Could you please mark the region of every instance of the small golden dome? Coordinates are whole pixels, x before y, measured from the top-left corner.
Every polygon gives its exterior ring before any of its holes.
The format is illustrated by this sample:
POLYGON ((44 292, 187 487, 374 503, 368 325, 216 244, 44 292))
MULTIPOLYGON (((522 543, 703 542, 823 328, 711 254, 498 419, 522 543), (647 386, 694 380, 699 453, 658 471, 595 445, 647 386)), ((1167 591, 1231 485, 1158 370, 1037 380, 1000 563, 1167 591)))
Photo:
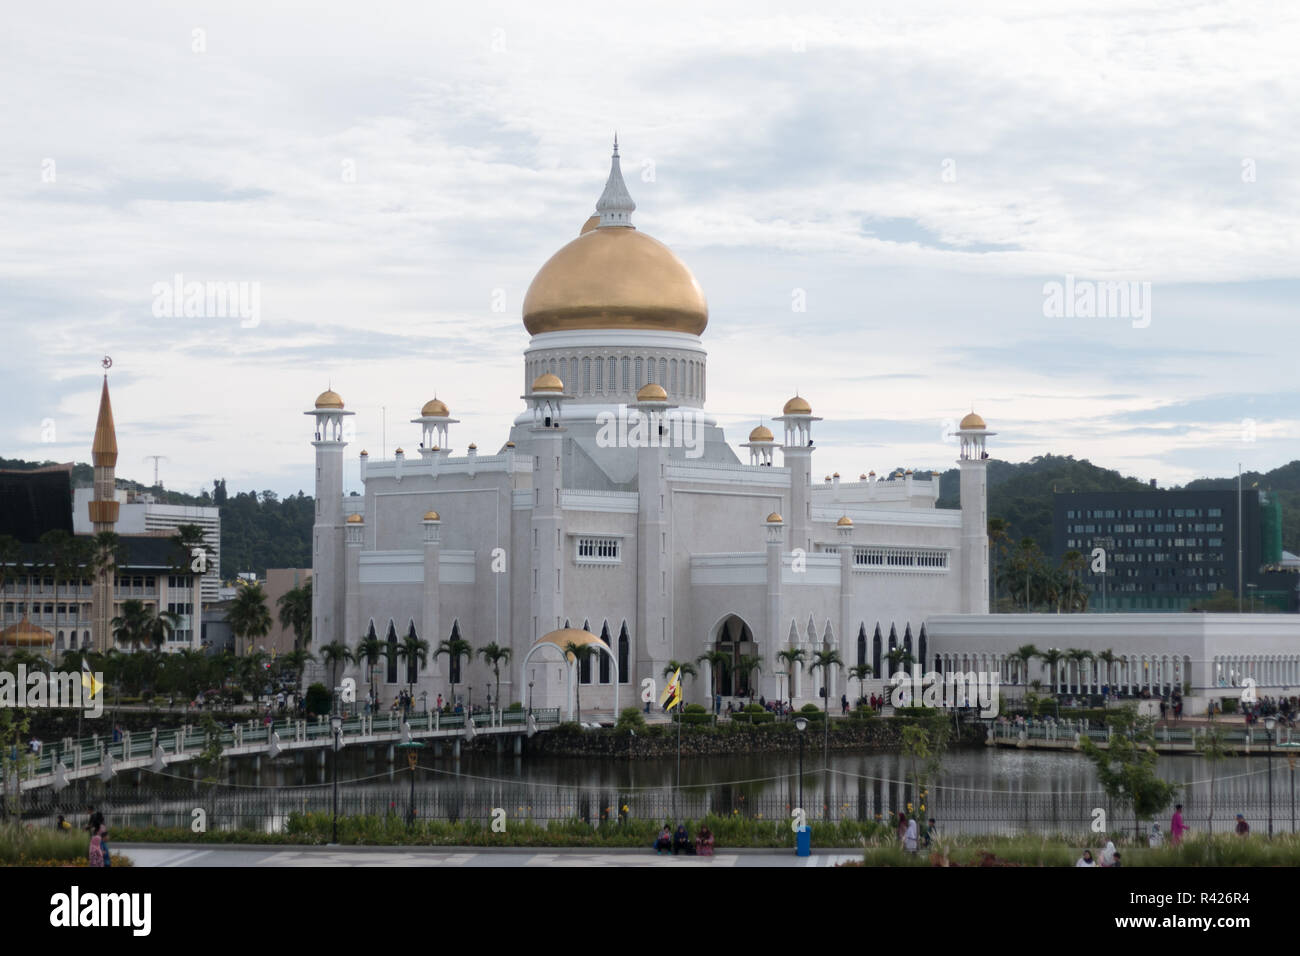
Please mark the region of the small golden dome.
POLYGON ((911 469, 907 469, 905 473, 906 475, 910 475, 914 473, 911 469))
POLYGON ((404 450, 400 447, 399 446, 396 450, 395 454, 399 456, 404 456, 404 450))
POLYGON ((843 516, 838 519, 837 524, 838 527, 852 527, 853 523, 851 519, 847 516, 843 516))
POLYGON ((960 421, 959 428, 964 430, 969 429, 987 429, 986 424, 982 417, 972 411, 960 421))
POLYGON ((368 457, 368 453, 367 451, 363 449, 360 453, 361 458, 362 457, 368 457))
POLYGON ((599 226, 600 220, 599 215, 591 215, 584 223, 580 230, 580 236, 585 235, 599 226))
POLYGON ((830 475, 826 475, 824 479, 825 483, 829 483, 833 480, 832 479, 830 475))
POLYGON ((562 381, 559 377, 552 373, 547 372, 540 376, 533 382, 532 389, 533 392, 553 392, 562 393, 564 390, 564 385, 562 381))
POLYGON ((839 472, 834 472, 832 476, 833 478, 838 479, 841 477, 839 472))
POLYGON ((779 513, 773 512, 767 516, 766 523, 782 523, 783 521, 782 517, 779 513))
POLYGON ((346 523, 351 524, 359 524, 363 523, 363 517, 359 514, 354 513, 347 516, 346 523))
POLYGON ((320 409, 344 409, 344 403, 340 395, 332 390, 328 389, 318 396, 315 401, 315 408, 320 409))
POLYGON ((868 476, 864 473, 863 472, 860 476, 859 480, 866 480, 868 476))
POLYGON ((433 510, 429 510, 424 514, 423 519, 425 521, 439 521, 440 517, 437 511, 433 510))
POLYGON ((662 402, 667 400, 667 393, 661 386, 655 383, 648 383, 637 392, 636 398, 638 402, 662 402))
POLYGON ((869 472, 869 476, 874 478, 877 474, 873 470, 869 472))
POLYGON ((470 443, 468 447, 469 450, 477 450, 477 446, 476 443, 470 443))
POLYGON ((771 430, 764 426, 760 425, 752 430, 749 436, 749 442, 765 442, 774 441, 774 436, 771 430))
POLYGON ((440 451, 440 447, 438 445, 434 445, 430 450, 435 452, 440 451))
POLYGON ((785 403, 783 410, 783 414, 788 415, 811 415, 812 410, 808 402, 800 396, 796 395, 785 403))
POLYGON ((512 441, 508 441, 505 445, 506 448, 515 448, 517 444, 512 441))
POLYGON ((708 309, 703 292, 688 268, 667 246, 633 227, 585 228, 583 233, 555 253, 540 269, 527 290, 522 309, 524 326, 531 335, 574 329, 641 329, 674 331, 700 335, 707 325, 708 309))
POLYGON ((449 417, 449 410, 446 404, 435 398, 426 403, 421 410, 421 415, 428 417, 449 417))

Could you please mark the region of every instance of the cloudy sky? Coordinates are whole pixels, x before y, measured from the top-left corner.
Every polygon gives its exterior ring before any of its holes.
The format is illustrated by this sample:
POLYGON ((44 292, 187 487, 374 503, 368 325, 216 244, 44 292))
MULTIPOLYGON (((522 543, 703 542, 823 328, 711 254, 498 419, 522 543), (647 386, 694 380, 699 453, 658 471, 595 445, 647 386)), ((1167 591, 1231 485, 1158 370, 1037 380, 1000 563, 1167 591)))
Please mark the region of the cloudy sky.
POLYGON ((311 422, 300 413, 330 383, 357 414, 357 451, 386 449, 419 440, 408 420, 435 391, 461 420, 451 444, 496 449, 520 409, 523 294, 540 264, 578 232, 601 190, 616 129, 639 227, 670 245, 693 270, 709 298, 709 407, 736 441, 798 389, 822 417, 818 471, 948 466, 955 454, 942 432, 973 405, 991 424, 998 457, 1071 454, 1164 484, 1299 458, 1300 129, 1297 7, 1286 3, 992 2, 969 4, 615 3, 224 2, 211 4, 55 2, 9 10, 0 39, 0 342, 0 455, 88 461, 103 355, 109 354, 122 476, 148 480, 156 454, 166 486, 193 492, 223 476, 233 489, 312 490, 311 422), (156 290, 182 281, 239 282, 258 295, 256 320, 169 311, 156 290), (1045 288, 1123 282, 1137 292, 1124 315, 1053 314, 1045 288))

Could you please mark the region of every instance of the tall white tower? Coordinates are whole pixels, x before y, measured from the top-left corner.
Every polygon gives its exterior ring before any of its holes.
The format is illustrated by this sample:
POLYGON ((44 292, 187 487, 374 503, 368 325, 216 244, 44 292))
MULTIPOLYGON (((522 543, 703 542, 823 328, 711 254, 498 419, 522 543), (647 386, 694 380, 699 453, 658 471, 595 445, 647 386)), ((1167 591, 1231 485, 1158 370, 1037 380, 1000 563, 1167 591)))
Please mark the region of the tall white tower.
POLYGON ((962 419, 955 434, 960 439, 960 494, 962 537, 962 613, 989 613, 989 557, 987 505, 987 453, 984 439, 997 433, 989 432, 983 419, 973 411, 962 419))
POLYGON ((811 433, 811 424, 822 419, 813 415, 809 402, 797 395, 785 403, 782 416, 773 420, 784 423, 783 463, 790 471, 791 488, 789 513, 786 517, 790 532, 789 545, 791 549, 803 549, 806 554, 812 552, 811 531, 811 488, 813 440, 811 433))
POLYGON ((312 640, 318 647, 338 640, 353 646, 361 636, 346 633, 346 572, 342 491, 343 467, 343 419, 354 413, 344 410, 343 398, 331 389, 317 397, 313 409, 303 413, 314 417, 314 437, 312 443, 316 450, 315 502, 316 508, 312 542, 313 592, 312 640))
POLYGON ((533 576, 531 584, 532 632, 529 639, 530 644, 546 633, 559 628, 563 613, 563 513, 560 500, 563 487, 563 456, 564 430, 561 425, 562 404, 566 398, 564 384, 557 376, 547 373, 538 377, 523 397, 532 408, 531 447, 534 454, 531 557, 533 576))
POLYGON ((629 432, 640 436, 636 439, 638 478, 637 573, 641 582, 637 592, 637 675, 659 675, 668 661, 676 656, 673 631, 673 591, 670 528, 666 512, 668 423, 664 416, 671 407, 666 390, 658 384, 650 383, 639 389, 633 407, 639 420, 629 423, 629 432))

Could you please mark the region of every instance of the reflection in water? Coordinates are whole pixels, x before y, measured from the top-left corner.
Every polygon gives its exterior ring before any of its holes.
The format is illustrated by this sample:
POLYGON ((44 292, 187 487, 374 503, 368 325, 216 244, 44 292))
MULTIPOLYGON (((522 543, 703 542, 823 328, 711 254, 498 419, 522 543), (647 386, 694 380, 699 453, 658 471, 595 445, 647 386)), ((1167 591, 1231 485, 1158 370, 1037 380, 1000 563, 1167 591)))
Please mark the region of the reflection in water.
MULTIPOLYGON (((504 808, 508 818, 600 820, 625 814, 640 818, 698 817, 706 812, 766 819, 787 819, 799 802, 798 757, 786 754, 683 759, 680 791, 675 791, 676 759, 608 760, 469 755, 454 761, 445 750, 440 758, 425 752, 416 771, 415 812, 420 819, 489 819, 494 808, 504 808)), ((1108 810, 1111 830, 1134 827, 1132 817, 1111 809, 1086 758, 1074 753, 980 748, 949 752, 924 799, 924 815, 936 817, 942 829, 966 832, 1084 832, 1098 807, 1108 810)), ((121 775, 107 796, 120 822, 188 826, 192 807, 205 806, 212 826, 252 826, 270 831, 281 829, 288 812, 311 810, 329 813, 332 805, 331 768, 315 754, 298 754, 260 763, 232 761, 228 778, 215 787, 193 781, 185 764, 162 774, 121 775)), ((897 754, 833 754, 826 772, 818 752, 804 754, 803 805, 809 818, 869 820, 909 806, 920 813, 907 758, 897 754)), ((345 749, 339 760, 341 814, 406 814, 410 795, 410 774, 400 754, 390 763, 385 747, 345 749)), ((1221 761, 1215 790, 1214 829, 1228 830, 1236 812, 1244 813, 1258 832, 1265 823, 1267 811, 1266 762, 1261 756, 1221 761)), ((1204 830, 1209 809, 1210 764, 1192 756, 1161 756, 1160 775, 1184 786, 1179 798, 1192 828, 1204 830)), ((1292 776, 1285 759, 1274 759, 1274 819, 1279 832, 1292 829, 1292 776)), ((94 787, 72 799, 96 796, 94 787)))

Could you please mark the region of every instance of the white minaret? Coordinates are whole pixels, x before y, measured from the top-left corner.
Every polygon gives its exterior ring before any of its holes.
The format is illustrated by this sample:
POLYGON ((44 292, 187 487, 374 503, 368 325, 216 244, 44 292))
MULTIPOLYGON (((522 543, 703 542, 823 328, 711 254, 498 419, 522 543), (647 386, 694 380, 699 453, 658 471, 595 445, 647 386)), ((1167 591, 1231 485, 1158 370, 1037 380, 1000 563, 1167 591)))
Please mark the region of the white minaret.
POLYGON ((344 410, 343 398, 328 388, 316 399, 313 409, 304 413, 314 417, 314 437, 312 443, 316 450, 315 513, 312 544, 313 558, 313 611, 312 639, 317 648, 339 640, 353 647, 361 635, 346 633, 346 580, 343 505, 342 498, 343 468, 343 419, 354 413, 344 410))
MULTIPOLYGON (((420 416, 410 421, 421 425, 422 441, 419 450, 421 457, 427 461, 440 457, 444 458, 450 455, 451 450, 448 437, 448 427, 453 424, 458 424, 459 420, 450 417, 448 406, 436 397, 429 401, 422 407, 420 416)), ((436 467, 431 466, 433 474, 437 476, 436 467)))
MULTIPOLYGON (((760 643, 763 661, 762 679, 763 691, 769 698, 781 699, 780 679, 777 675, 777 651, 783 647, 784 637, 782 630, 783 615, 782 600, 782 580, 785 526, 782 516, 776 512, 771 512, 764 521, 765 533, 766 606, 767 628, 766 640, 760 643)), ((794 696, 794 684, 790 683, 786 692, 791 700, 794 696)), ((789 679, 794 680, 795 675, 791 674, 789 679)))
POLYGON ((563 513, 560 500, 563 487, 563 456, 564 430, 560 424, 563 401, 567 398, 562 380, 547 372, 537 378, 524 398, 532 409, 534 422, 530 429, 532 450, 534 455, 531 557, 532 568, 531 595, 532 621, 530 645, 543 635, 560 627, 563 613, 563 513))
POLYGON ((962 595, 961 599, 962 613, 986 614, 989 610, 989 558, 987 506, 987 457, 984 439, 997 433, 989 432, 983 419, 973 411, 962 419, 955 434, 960 440, 960 494, 962 537, 961 552, 962 595))
POLYGON ((800 548, 811 554, 811 486, 813 441, 811 433, 811 424, 822 419, 813 415, 811 407, 805 399, 797 395, 785 403, 782 416, 773 420, 784 423, 783 463, 791 472, 790 507, 786 522, 790 530, 789 546, 791 550, 800 548))
POLYGON ((750 432, 748 441, 740 446, 750 450, 750 464, 754 466, 762 466, 771 467, 773 463, 773 453, 777 445, 773 433, 765 426, 761 424, 750 432))
POLYGON ((637 671, 630 680, 634 684, 639 676, 655 676, 661 674, 668 661, 675 658, 669 528, 666 513, 667 482, 666 471, 669 425, 664 417, 670 407, 666 389, 651 382, 640 389, 632 406, 638 419, 629 423, 630 441, 636 445, 638 479, 637 572, 640 582, 637 592, 636 636, 637 671))
MULTIPOLYGON (((431 509, 424 514, 422 521, 424 557, 424 588, 422 610, 421 634, 435 649, 443 639, 441 619, 440 584, 440 559, 441 541, 440 530, 441 520, 438 512, 431 509)), ((421 677, 440 677, 439 658, 432 656, 421 677)))

